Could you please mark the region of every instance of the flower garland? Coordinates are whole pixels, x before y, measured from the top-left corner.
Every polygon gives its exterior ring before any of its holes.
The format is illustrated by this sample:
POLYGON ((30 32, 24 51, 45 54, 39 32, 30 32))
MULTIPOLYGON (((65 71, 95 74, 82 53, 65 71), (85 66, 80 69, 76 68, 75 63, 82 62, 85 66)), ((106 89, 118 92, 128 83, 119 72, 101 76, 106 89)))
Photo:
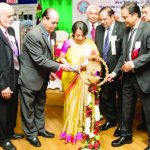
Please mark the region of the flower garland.
POLYGON ((77 150, 100 150, 100 137, 99 133, 100 121, 99 102, 99 95, 100 87, 98 85, 94 84, 90 85, 88 90, 89 92, 88 97, 87 104, 85 108, 85 126, 83 135, 83 139, 85 142, 85 146, 83 147, 81 147, 77 150))
POLYGON ((99 93, 101 89, 100 86, 104 84, 107 80, 108 74, 108 69, 107 65, 103 59, 99 57, 91 56, 88 61, 89 61, 86 69, 89 74, 88 73, 87 83, 85 80, 85 84, 89 85, 88 93, 85 110, 85 126, 83 134, 83 139, 85 142, 85 146, 83 147, 81 147, 77 150, 100 150, 100 137, 99 132, 100 124, 100 120, 99 101, 99 93), (102 81, 100 79, 101 73, 101 67, 99 68, 97 67, 98 65, 92 62, 101 62, 100 65, 103 65, 105 69, 105 76, 102 81))

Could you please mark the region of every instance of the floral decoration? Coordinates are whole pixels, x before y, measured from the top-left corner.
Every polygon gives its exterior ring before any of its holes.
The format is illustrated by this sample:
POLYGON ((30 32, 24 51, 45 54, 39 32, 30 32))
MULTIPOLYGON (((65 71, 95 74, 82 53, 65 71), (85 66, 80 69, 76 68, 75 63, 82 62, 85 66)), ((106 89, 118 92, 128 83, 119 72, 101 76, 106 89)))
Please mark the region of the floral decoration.
POLYGON ((88 99, 91 99, 91 101, 89 101, 87 100, 88 103, 85 108, 86 109, 85 114, 85 127, 83 135, 84 145, 84 147, 81 147, 77 149, 80 150, 100 150, 100 137, 99 133, 100 121, 99 104, 99 93, 100 89, 97 84, 93 84, 89 86, 89 95, 88 99))

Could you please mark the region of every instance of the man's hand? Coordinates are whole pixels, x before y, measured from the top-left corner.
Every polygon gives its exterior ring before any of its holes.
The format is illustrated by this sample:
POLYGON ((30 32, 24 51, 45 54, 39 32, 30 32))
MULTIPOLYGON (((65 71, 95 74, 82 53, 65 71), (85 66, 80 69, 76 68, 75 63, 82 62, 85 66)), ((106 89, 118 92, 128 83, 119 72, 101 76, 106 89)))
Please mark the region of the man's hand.
POLYGON ((129 61, 125 62, 125 63, 121 68, 122 71, 127 72, 134 70, 133 69, 131 66, 131 61, 129 61))
POLYGON ((60 69, 64 71, 71 71, 71 66, 67 64, 60 64, 60 69))
POLYGON ((56 74, 55 74, 51 72, 50 77, 49 75, 49 80, 53 81, 56 80, 57 77, 56 74))
POLYGON ((116 77, 116 73, 113 72, 109 74, 108 75, 107 81, 109 82, 113 82, 115 77, 116 77))
POLYGON ((12 92, 13 93, 8 86, 7 88, 1 91, 1 94, 4 99, 10 99, 11 97, 12 92))

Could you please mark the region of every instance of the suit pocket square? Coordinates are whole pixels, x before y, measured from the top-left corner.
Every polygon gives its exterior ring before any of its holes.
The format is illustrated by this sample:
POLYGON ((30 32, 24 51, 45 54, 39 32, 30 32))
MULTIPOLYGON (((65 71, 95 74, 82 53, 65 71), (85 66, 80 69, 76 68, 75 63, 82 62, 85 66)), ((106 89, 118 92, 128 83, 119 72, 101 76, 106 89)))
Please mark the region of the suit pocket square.
POLYGON ((138 56, 140 48, 135 48, 132 52, 131 59, 132 57, 132 60, 136 59, 138 56))

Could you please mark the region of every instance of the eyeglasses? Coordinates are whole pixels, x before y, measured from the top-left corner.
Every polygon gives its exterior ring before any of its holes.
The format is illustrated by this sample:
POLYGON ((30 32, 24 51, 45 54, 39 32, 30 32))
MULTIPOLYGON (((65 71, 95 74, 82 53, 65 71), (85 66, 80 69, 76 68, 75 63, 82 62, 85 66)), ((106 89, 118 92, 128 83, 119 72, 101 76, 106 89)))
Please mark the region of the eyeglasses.
POLYGON ((53 25, 57 24, 55 25, 58 25, 58 22, 52 21, 51 20, 51 24, 53 25))
MULTIPOLYGON (((51 20, 51 24, 54 25, 58 25, 58 22, 52 21, 51 20)), ((47 15, 46 19, 49 20, 50 19, 47 15)))

